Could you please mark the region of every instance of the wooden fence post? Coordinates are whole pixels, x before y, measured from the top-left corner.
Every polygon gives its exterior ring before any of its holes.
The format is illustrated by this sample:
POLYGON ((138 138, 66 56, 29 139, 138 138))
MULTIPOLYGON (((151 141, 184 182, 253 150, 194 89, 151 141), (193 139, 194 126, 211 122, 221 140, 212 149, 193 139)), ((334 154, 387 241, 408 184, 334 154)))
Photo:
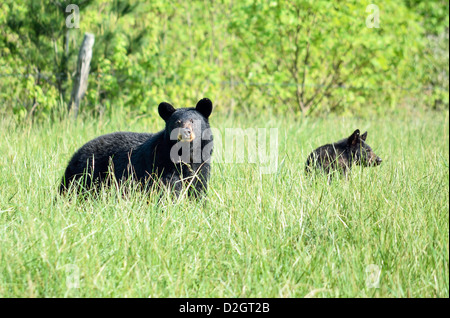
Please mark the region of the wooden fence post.
POLYGON ((83 98, 86 92, 88 83, 88 78, 90 67, 90 63, 92 56, 92 50, 95 40, 94 34, 89 33, 85 33, 83 41, 81 45, 78 57, 77 68, 76 74, 74 79, 73 88, 70 101, 68 107, 69 113, 73 112, 74 118, 76 118, 78 113, 79 108, 81 99, 83 98))

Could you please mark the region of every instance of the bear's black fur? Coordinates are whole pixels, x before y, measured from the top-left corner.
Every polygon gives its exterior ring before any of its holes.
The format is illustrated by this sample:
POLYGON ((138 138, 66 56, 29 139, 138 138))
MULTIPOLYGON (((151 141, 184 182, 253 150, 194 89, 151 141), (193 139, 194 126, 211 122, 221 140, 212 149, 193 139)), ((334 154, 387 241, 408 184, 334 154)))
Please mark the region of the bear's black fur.
POLYGON ((165 129, 155 134, 127 132, 116 132, 98 137, 90 141, 83 146, 74 154, 67 167, 60 186, 60 194, 65 193, 71 184, 77 185, 77 191, 81 182, 85 190, 99 185, 103 182, 109 182, 110 178, 108 171, 113 172, 116 179, 120 182, 131 177, 139 182, 145 187, 151 186, 156 182, 174 191, 178 197, 184 185, 188 187, 190 195, 198 196, 206 191, 210 172, 210 162, 213 146, 213 140, 208 119, 212 111, 212 104, 209 99, 205 98, 198 102, 195 108, 187 108, 175 109, 169 103, 161 103, 158 108, 159 113, 166 123, 165 129))
POLYGON ((375 154, 369 145, 365 142, 367 137, 367 131, 362 136, 357 128, 350 137, 341 140, 332 144, 326 144, 316 149, 308 156, 305 169, 306 173, 310 173, 315 169, 322 171, 329 175, 334 171, 342 172, 346 178, 353 163, 358 165, 367 166, 375 166, 381 164, 382 159, 375 154))

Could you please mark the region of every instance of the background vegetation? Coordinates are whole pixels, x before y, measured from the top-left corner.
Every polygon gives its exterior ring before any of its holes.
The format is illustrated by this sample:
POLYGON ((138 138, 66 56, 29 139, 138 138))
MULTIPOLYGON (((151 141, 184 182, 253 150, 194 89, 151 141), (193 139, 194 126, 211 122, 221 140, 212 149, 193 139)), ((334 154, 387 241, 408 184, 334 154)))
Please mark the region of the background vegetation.
POLYGON ((218 109, 227 112, 236 110, 312 115, 340 114, 357 116, 391 113, 403 108, 448 109, 448 19, 449 7, 447 1, 378 1, 380 16, 379 28, 368 28, 365 23, 371 13, 365 9, 372 1, 235 1, 229 0, 215 1, 127 1, 85 0, 81 1, 7 0, 0 3, 0 114, 14 115, 15 119, 55 117, 67 107, 79 48, 84 32, 91 32, 96 36, 87 96, 80 111, 98 115, 119 107, 140 114, 154 113, 157 103, 166 100, 180 106, 191 105, 200 97, 207 96, 215 101, 218 109), (66 28, 66 6, 70 3, 78 4, 80 9, 80 29, 66 28))

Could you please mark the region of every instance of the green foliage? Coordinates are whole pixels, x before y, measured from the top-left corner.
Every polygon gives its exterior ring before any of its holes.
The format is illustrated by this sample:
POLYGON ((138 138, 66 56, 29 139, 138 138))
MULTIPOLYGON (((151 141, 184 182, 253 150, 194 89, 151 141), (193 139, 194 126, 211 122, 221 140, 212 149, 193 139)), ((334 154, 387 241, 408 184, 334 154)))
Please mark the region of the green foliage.
POLYGON ((448 1, 442 0, 433 0, 429 1, 415 0, 405 0, 405 3, 409 9, 411 9, 418 13, 424 18, 424 22, 423 26, 428 34, 432 34, 437 35, 445 31, 445 29, 449 27, 449 6, 448 1))
POLYGON ((8 0, 0 5, 0 97, 0 114, 14 114, 18 120, 33 116, 44 117, 62 112, 69 100, 73 73, 76 68, 78 50, 85 31, 96 35, 87 95, 81 106, 81 112, 103 113, 119 107, 142 114, 154 112, 157 104, 165 99, 179 106, 187 106, 204 96, 211 97, 222 111, 231 113, 235 110, 313 115, 339 114, 358 115, 385 114, 400 108, 418 107, 448 110, 448 4, 443 1, 422 1, 414 0, 378 2, 380 20, 379 28, 367 28, 366 21, 371 13, 367 8, 371 1, 350 1, 339 2, 302 0, 290 1, 152 1, 146 4, 139 1, 70 1, 80 7, 80 29, 68 29, 65 24, 68 14, 65 9, 69 2, 25 1, 8 0))

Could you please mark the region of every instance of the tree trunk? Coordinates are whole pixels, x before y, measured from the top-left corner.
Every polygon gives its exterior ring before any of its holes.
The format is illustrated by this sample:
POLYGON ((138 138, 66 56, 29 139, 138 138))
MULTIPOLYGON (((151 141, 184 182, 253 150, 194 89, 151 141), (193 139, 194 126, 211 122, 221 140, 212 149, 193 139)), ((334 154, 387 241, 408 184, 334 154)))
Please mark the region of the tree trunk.
POLYGON ((81 99, 83 98, 86 92, 88 83, 88 78, 90 67, 90 63, 92 56, 92 50, 95 40, 94 35, 86 32, 78 55, 77 71, 74 79, 73 88, 70 101, 68 107, 69 113, 73 112, 74 119, 77 117, 81 99))

